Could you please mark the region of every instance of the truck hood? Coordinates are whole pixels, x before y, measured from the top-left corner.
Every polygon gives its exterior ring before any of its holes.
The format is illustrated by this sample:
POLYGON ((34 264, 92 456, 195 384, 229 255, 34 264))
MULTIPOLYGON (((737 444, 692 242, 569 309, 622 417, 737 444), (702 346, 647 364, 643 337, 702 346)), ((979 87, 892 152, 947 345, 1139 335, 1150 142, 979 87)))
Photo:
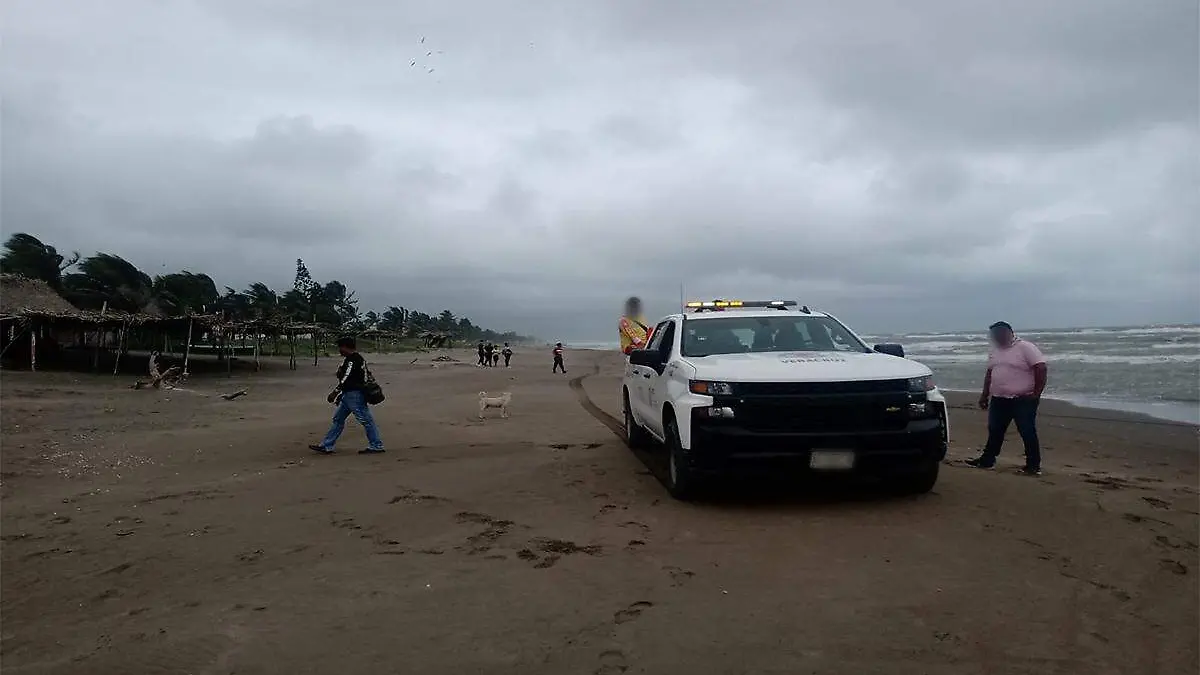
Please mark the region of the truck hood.
POLYGON ((738 382, 806 382, 883 380, 932 376, 932 371, 926 366, 911 360, 878 353, 808 352, 779 352, 743 353, 686 358, 696 371, 695 379, 713 381, 738 382))

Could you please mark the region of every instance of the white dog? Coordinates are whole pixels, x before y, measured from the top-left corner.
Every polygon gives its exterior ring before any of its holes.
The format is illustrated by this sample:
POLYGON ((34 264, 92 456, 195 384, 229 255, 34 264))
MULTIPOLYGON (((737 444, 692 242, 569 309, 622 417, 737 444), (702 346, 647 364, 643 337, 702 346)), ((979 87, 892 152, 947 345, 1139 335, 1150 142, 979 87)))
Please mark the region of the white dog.
POLYGON ((479 394, 479 419, 483 419, 485 411, 489 408, 498 408, 501 412, 501 417, 505 418, 509 417, 508 406, 511 401, 512 396, 511 392, 504 392, 497 396, 489 396, 487 392, 481 391, 479 394))

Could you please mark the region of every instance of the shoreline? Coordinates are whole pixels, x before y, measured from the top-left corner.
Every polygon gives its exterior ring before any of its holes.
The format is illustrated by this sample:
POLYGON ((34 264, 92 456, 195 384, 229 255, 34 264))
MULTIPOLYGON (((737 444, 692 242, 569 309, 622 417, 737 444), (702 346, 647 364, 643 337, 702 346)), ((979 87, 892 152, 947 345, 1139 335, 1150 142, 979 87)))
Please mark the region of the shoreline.
MULTIPOLYGON (((1076 410, 1101 413, 1096 419, 1107 421, 1115 421, 1115 415, 1135 420, 1152 421, 1169 426, 1200 428, 1200 407, 1190 408, 1183 404, 1174 404, 1150 401, 1113 401, 1097 399, 1086 394, 1046 394, 1043 399, 1053 402, 1054 406, 1064 405, 1076 410)), ((957 400, 960 396, 968 397, 979 392, 967 389, 939 388, 957 400)), ((598 347, 571 347, 569 343, 564 343, 569 350, 603 353, 617 352, 620 350, 598 347)), ((975 402, 972 396, 970 402, 975 402)))
MULTIPOLYGON (((1174 410, 1151 411, 1154 406, 1161 405, 1166 408, 1174 408, 1174 406, 1149 402, 1105 401, 1074 394, 1045 394, 1042 399, 1056 406, 1065 406, 1075 410, 1101 414, 1094 419, 1110 420, 1120 418, 1126 418, 1132 421, 1138 420, 1169 426, 1193 428, 1200 428, 1200 421, 1183 418, 1188 412, 1181 406, 1174 410)), ((952 396, 956 399, 960 398, 974 405, 978 391, 959 389, 940 389, 945 393, 952 396)))

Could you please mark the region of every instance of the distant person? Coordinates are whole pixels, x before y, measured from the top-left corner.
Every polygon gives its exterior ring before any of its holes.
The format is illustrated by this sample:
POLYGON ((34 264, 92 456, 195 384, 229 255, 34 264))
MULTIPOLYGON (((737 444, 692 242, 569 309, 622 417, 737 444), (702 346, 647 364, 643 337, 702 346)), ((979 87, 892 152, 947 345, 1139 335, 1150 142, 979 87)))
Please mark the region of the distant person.
POLYGON ((321 443, 309 446, 310 449, 321 454, 333 454, 336 443, 343 431, 348 417, 352 414, 363 427, 368 441, 368 447, 359 454, 384 453, 384 447, 363 390, 366 383, 366 366, 364 358, 357 352, 355 339, 351 337, 343 337, 337 341, 338 351, 343 357, 343 362, 337 371, 338 385, 327 397, 329 403, 337 405, 329 431, 321 443))
POLYGON ((562 343, 558 341, 553 350, 553 367, 552 372, 557 373, 560 369, 563 374, 567 372, 565 368, 564 357, 564 349, 562 343))
POLYGON ((1047 382, 1048 373, 1046 359, 1040 350, 1032 343, 1016 337, 1010 324, 1000 321, 990 327, 990 337, 994 346, 989 354, 983 388, 978 404, 981 409, 988 411, 988 439, 982 455, 966 463, 971 466, 984 469, 993 468, 1000 452, 1010 423, 1014 422, 1024 444, 1026 461, 1021 473, 1028 475, 1041 475, 1040 447, 1036 427, 1036 418, 1040 400, 1047 382))
POLYGON ((485 349, 485 365, 489 367, 494 366, 493 358, 496 347, 492 342, 487 342, 485 349))
POLYGON ((510 368, 510 360, 513 354, 514 353, 509 344, 510 343, 505 342, 501 353, 503 357, 504 361, 505 368, 510 368))
POLYGON ((624 312, 618 323, 621 350, 627 357, 633 349, 642 349, 648 343, 651 331, 644 320, 641 299, 635 296, 627 299, 625 305, 624 312))
POLYGON ((493 367, 498 367, 501 356, 501 348, 497 345, 493 354, 493 367))
POLYGON ((485 357, 486 351, 485 344, 483 340, 479 340, 477 346, 478 358, 477 365, 481 367, 486 365, 485 362, 485 357))

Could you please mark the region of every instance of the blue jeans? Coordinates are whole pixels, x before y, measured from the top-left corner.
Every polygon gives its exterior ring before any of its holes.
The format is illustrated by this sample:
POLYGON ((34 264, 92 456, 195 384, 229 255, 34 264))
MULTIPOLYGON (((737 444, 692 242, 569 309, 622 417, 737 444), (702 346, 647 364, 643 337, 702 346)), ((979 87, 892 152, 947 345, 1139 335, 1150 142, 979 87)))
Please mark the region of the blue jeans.
POLYGON ((342 394, 341 400, 333 416, 331 428, 320 445, 325 448, 332 450, 344 429, 347 418, 352 414, 363 427, 366 433, 370 449, 383 449, 383 444, 378 429, 364 395, 362 391, 347 391, 342 394))
POLYGON ((990 401, 988 413, 988 438, 983 455, 989 463, 994 462, 1001 450, 1008 427, 1014 422, 1024 443, 1026 458, 1026 466, 1031 469, 1039 469, 1041 459, 1039 441, 1036 428, 1036 419, 1039 400, 1033 397, 1007 398, 992 397, 990 401))

